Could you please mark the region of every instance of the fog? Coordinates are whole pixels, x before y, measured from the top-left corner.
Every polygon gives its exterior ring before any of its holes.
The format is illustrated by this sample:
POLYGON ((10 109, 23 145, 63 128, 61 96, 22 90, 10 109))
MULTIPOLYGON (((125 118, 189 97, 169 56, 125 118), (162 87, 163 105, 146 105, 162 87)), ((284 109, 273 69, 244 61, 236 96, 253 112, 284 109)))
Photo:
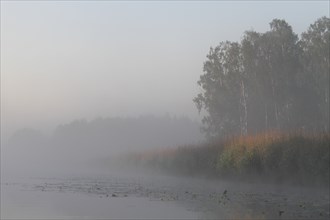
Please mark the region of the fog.
POLYGON ((58 173, 64 172, 65 174, 72 173, 95 172, 107 170, 110 172, 113 165, 112 160, 126 153, 150 150, 172 148, 189 144, 201 142, 204 138, 200 130, 200 124, 185 117, 177 118, 167 115, 160 117, 148 115, 137 118, 98 118, 90 121, 82 120, 76 120, 67 124, 59 125, 52 134, 46 135, 40 131, 27 128, 21 129, 14 133, 2 150, 2 162, 4 174, 16 173, 17 174, 48 174, 53 172, 58 173))
POLYGON ((199 91, 196 83, 203 71, 203 63, 210 48, 225 40, 239 40, 245 30, 266 31, 269 23, 273 18, 282 18, 287 20, 299 35, 317 18, 328 13, 327 2, 282 3, 224 2, 174 2, 123 3, 115 2, 6 2, 1 2, 1 114, 2 138, 7 139, 18 129, 26 127, 49 132, 53 131, 58 124, 68 123, 73 120, 84 118, 90 120, 100 117, 138 117, 145 114, 186 116, 194 120, 202 120, 192 100, 199 91))
POLYGON ((273 218, 285 215, 289 218, 329 217, 329 197, 323 195, 329 182, 329 40, 329 1, 271 1, 200 2, 118 1, 1 1, 1 139, 1 187, 5 192, 1 199, 1 217, 10 218, 195 218, 273 218))
MULTIPOLYGON (((300 34, 319 16, 328 14, 327 2, 282 3, 224 2, 174 2, 123 3, 115 2, 7 2, 1 2, 1 148, 6 148, 8 141, 18 130, 26 128, 36 130, 44 138, 52 138, 61 124, 67 124, 76 120, 94 121, 98 118, 109 118, 124 117, 138 118, 144 115, 186 117, 195 122, 192 129, 196 129, 197 123, 201 123, 203 111, 200 115, 192 99, 202 90, 197 86, 209 48, 225 40, 239 40, 245 30, 267 31, 269 21, 276 17, 285 19, 292 25, 295 32, 300 34), (300 14, 306 15, 301 19, 300 14)), ((193 143, 201 139, 199 135, 191 135, 191 139, 187 135, 177 142, 163 136, 168 141, 160 142, 164 147, 193 143)), ((27 146, 19 149, 21 155, 38 153, 27 146)), ((121 143, 117 146, 112 145, 109 154, 127 143, 121 143)), ((149 147, 154 141, 146 142, 149 147)))

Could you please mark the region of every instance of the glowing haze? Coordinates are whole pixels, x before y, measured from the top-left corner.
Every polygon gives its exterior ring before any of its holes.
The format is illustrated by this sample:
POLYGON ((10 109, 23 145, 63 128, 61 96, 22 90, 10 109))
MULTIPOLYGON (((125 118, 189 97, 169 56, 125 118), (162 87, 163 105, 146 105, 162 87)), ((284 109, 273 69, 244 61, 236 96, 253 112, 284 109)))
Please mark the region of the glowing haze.
POLYGON ((203 63, 210 46, 215 46, 221 41, 227 40, 238 41, 245 30, 253 29, 260 32, 268 30, 270 21, 275 18, 285 19, 292 26, 294 31, 299 34, 318 18, 329 14, 329 1, 259 2, 145 2, 79 1, 17 2, 1 1, 1 132, 5 137, 21 127, 29 127, 45 130, 77 118, 92 119, 99 116, 107 117, 118 116, 137 116, 145 114, 161 115, 168 113, 175 115, 185 115, 193 119, 199 119, 198 113, 191 99, 198 93, 197 81, 202 72, 203 63))

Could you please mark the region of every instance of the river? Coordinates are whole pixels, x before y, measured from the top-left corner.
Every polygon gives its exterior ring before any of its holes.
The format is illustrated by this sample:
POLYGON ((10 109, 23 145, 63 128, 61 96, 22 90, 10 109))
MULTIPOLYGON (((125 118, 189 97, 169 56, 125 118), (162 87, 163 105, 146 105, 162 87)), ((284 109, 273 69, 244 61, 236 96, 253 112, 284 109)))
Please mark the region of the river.
POLYGON ((329 219, 329 189, 317 189, 249 183, 237 183, 215 180, 207 180, 200 178, 187 178, 168 176, 140 174, 136 173, 127 175, 117 174, 95 176, 80 176, 76 175, 59 177, 47 177, 1 178, 1 219, 16 219, 20 218, 35 219, 147 219, 187 219, 242 218, 247 219, 308 218, 329 219))

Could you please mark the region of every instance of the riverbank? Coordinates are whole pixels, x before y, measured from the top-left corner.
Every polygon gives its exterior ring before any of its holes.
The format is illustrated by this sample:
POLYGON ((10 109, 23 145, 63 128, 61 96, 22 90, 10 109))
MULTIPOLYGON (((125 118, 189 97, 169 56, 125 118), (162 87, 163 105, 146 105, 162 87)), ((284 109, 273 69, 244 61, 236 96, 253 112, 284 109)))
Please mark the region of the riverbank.
POLYGON ((253 136, 235 137, 219 140, 214 140, 207 143, 162 150, 149 151, 133 153, 126 155, 121 159, 121 163, 126 163, 134 167, 142 167, 170 174, 189 176, 200 176, 212 178, 223 178, 241 181, 267 182, 279 184, 286 184, 329 187, 329 168, 330 134, 318 134, 294 133, 287 134, 276 132, 270 132, 253 136))

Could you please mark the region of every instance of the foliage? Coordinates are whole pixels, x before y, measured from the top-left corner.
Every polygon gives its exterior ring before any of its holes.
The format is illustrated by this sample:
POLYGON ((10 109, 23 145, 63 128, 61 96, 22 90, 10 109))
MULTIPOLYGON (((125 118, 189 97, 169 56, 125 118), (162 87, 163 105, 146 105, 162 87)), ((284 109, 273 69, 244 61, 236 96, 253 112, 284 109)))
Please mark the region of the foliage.
POLYGON ((136 166, 151 167, 159 171, 163 171, 180 175, 188 175, 190 176, 199 175, 217 178, 228 177, 244 180, 253 178, 269 181, 292 183, 306 185, 313 185, 317 184, 325 186, 329 184, 329 170, 330 134, 316 134, 312 135, 301 132, 286 134, 275 131, 251 136, 242 136, 229 138, 225 141, 213 141, 203 145, 186 146, 175 149, 160 150, 156 151, 132 154, 125 159, 136 166))
POLYGON ((283 134, 274 132, 261 135, 237 138, 236 140, 226 145, 224 153, 219 155, 217 167, 218 172, 225 173, 229 170, 231 175, 244 175, 251 174, 266 177, 270 179, 281 181, 291 180, 300 183, 329 183, 329 164, 330 136, 325 134, 313 135, 308 135, 303 133, 283 134), (228 155, 232 158, 228 161, 228 155))
POLYGON ((307 31, 302 34, 301 39, 292 31, 292 27, 284 20, 274 19, 270 24, 270 30, 264 33, 258 33, 254 31, 246 31, 240 43, 226 41, 211 49, 204 64, 204 73, 200 77, 198 84, 203 91, 195 97, 194 101, 199 111, 204 110, 206 114, 203 120, 205 133, 210 137, 225 136, 236 134, 254 134, 274 129, 285 131, 304 129, 308 131, 329 131, 329 74, 330 18, 322 17, 309 27, 307 31))
POLYGON ((301 184, 318 184, 329 186, 329 153, 330 149, 329 120, 329 59, 330 37, 330 18, 322 17, 309 27, 302 35, 300 40, 291 27, 285 20, 274 19, 270 24, 270 30, 264 33, 258 33, 254 31, 246 31, 240 43, 225 41, 210 50, 198 83, 203 91, 193 99, 198 109, 206 113, 203 119, 204 129, 209 138, 210 143, 167 150, 132 154, 127 160, 137 166, 141 165, 172 173, 188 175, 207 175, 213 177, 227 177, 243 179, 252 177, 279 182, 291 182, 301 184))

